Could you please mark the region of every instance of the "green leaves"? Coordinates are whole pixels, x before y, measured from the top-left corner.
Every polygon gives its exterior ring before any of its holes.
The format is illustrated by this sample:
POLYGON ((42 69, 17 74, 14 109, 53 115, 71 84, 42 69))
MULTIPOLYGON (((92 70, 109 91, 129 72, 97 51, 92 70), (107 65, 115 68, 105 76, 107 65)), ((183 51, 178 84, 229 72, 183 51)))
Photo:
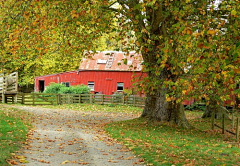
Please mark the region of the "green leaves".
POLYGON ((53 83, 49 85, 46 89, 45 91, 44 89, 44 93, 49 93, 58 94, 56 93, 63 94, 88 94, 90 93, 90 89, 89 87, 85 85, 81 85, 75 86, 65 87, 65 85, 57 83, 53 83))
POLYGON ((112 17, 112 12, 103 13, 102 8, 98 7, 104 4, 102 1, 98 3, 82 3, 76 0, 72 1, 62 1, 50 2, 45 0, 41 1, 26 1, 22 0, 15 2, 8 0, 0 3, 0 42, 0 47, 1 53, 0 60, 1 66, 0 70, 5 69, 10 72, 18 70, 20 74, 20 84, 34 83, 34 77, 36 76, 60 72, 77 69, 80 61, 83 54, 84 50, 103 50, 113 47, 106 44, 106 41, 115 42, 111 39, 112 35, 109 36, 104 33, 110 31, 113 21, 107 22, 105 21, 112 17))

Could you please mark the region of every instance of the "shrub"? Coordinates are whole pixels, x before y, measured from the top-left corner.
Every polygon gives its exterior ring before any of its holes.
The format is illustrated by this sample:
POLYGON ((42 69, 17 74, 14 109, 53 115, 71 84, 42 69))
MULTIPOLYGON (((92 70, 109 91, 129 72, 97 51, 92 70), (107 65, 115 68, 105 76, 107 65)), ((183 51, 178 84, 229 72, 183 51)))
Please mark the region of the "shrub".
POLYGON ((44 93, 59 93, 61 88, 64 88, 65 86, 65 85, 58 83, 50 83, 50 84, 44 91, 44 93))
POLYGON ((51 83, 46 89, 44 92, 45 93, 52 93, 67 94, 86 94, 90 93, 90 89, 89 87, 85 85, 81 85, 66 87, 64 85, 55 83, 51 83))
POLYGON ((187 110, 193 111, 194 110, 198 110, 205 111, 206 107, 205 105, 201 105, 197 103, 193 103, 192 105, 188 105, 184 108, 187 110))
POLYGON ((84 85, 77 85, 79 86, 74 86, 73 89, 74 94, 86 94, 90 93, 90 88, 88 86, 84 85))

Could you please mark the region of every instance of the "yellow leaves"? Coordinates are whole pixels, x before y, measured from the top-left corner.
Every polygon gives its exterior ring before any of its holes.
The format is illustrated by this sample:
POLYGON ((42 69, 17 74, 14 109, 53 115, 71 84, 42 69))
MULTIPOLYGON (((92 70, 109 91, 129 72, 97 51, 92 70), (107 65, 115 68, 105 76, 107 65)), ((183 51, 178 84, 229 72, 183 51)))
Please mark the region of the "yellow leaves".
POLYGON ((171 101, 171 97, 166 97, 166 101, 169 102, 171 101))
POLYGON ((186 0, 186 3, 188 3, 192 0, 186 0))
POLYGON ((237 11, 236 10, 232 10, 231 13, 231 15, 235 16, 236 14, 237 16, 237 11))
POLYGON ((78 18, 78 14, 74 14, 76 13, 72 14, 72 18, 78 18))
MULTIPOLYGON (((21 163, 29 163, 26 159, 26 157, 24 156, 17 155, 17 157, 15 153, 12 153, 14 159, 16 159, 21 163)), ((10 162, 10 163, 14 165, 17 165, 17 162, 13 160, 10 162)))
POLYGON ((182 102, 181 101, 181 99, 179 98, 175 101, 178 103, 182 102))
POLYGON ((182 94, 184 94, 184 96, 187 92, 187 90, 182 90, 182 94))
POLYGON ((69 160, 66 160, 61 163, 61 164, 65 164, 69 163, 69 160))
POLYGON ((207 31, 207 34, 212 35, 212 36, 216 34, 218 31, 219 30, 215 30, 211 29, 207 31))
POLYGON ((164 68, 166 65, 167 64, 162 64, 161 63, 160 68, 164 68))

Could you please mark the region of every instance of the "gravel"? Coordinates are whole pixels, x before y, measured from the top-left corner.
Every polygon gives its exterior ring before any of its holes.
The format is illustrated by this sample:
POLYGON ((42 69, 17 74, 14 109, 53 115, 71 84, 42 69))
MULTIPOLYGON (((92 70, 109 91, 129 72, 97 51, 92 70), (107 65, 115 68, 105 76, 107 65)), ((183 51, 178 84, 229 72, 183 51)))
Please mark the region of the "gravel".
POLYGON ((25 106, 13 106, 15 107, 32 113, 34 118, 32 123, 34 128, 30 133, 26 142, 21 152, 18 153, 19 158, 23 158, 22 163, 18 161, 19 165, 34 166, 49 166, 72 165, 102 166, 133 166, 142 165, 139 159, 130 151, 125 147, 106 135, 101 126, 112 121, 123 120, 135 118, 133 115, 129 115, 118 113, 83 112, 68 110, 61 110, 37 107, 25 106))

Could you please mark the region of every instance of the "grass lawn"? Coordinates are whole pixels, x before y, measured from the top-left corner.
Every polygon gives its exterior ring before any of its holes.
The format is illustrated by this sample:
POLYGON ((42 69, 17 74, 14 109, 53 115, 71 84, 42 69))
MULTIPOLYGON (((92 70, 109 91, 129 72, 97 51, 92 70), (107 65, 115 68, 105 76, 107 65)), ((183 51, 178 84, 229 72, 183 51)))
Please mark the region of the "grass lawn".
POLYGON ((186 130, 175 126, 169 127, 167 124, 157 125, 152 124, 145 119, 141 118, 125 121, 111 123, 106 126, 106 130, 111 136, 124 144, 139 156, 144 159, 147 164, 156 166, 169 165, 209 165, 240 165, 240 144, 234 141, 234 136, 230 136, 229 134, 222 135, 220 130, 211 130, 211 123, 210 119, 202 119, 200 118, 203 112, 186 111, 186 115, 190 123, 196 128, 191 130, 186 130))
POLYGON ((15 151, 16 152, 19 148, 21 148, 22 143, 25 141, 30 125, 29 126, 29 121, 27 113, 22 112, 15 109, 2 107, 3 105, 0 104, 1 108, 0 109, 0 165, 3 166, 9 165, 8 164, 6 160, 11 158, 11 157, 15 151))
POLYGON ((112 104, 106 105, 101 105, 93 104, 84 103, 80 104, 68 104, 58 105, 54 105, 40 106, 46 108, 64 109, 75 110, 79 111, 96 112, 110 112, 123 113, 127 113, 140 115, 142 111, 143 108, 138 107, 134 107, 126 105, 116 105, 112 104))

